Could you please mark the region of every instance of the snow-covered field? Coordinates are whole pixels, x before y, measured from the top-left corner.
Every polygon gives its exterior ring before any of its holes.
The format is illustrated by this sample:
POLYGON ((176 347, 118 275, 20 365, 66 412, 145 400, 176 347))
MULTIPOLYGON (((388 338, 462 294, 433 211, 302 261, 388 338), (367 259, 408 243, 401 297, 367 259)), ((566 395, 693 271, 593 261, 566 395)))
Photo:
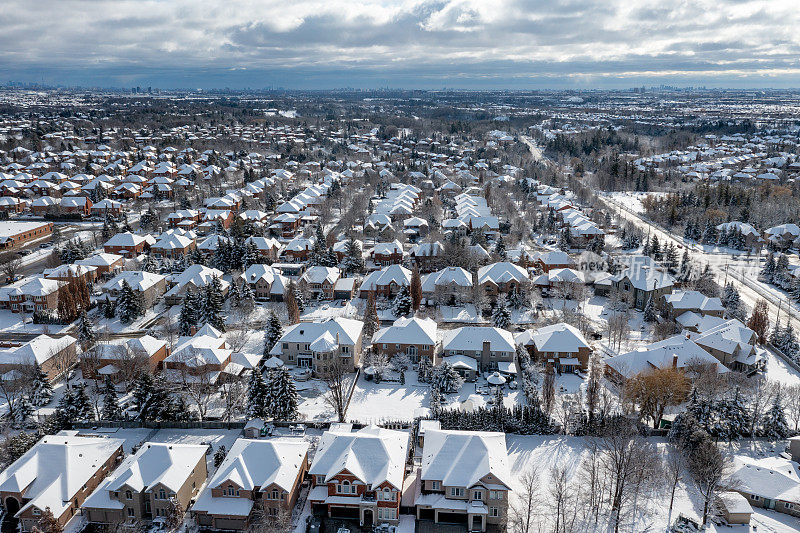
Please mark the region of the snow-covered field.
POLYGON ((409 371, 406 375, 406 384, 402 384, 384 381, 380 383, 366 380, 362 374, 359 378, 353 393, 347 415, 348 420, 368 423, 372 422, 377 423, 384 421, 411 421, 420 409, 426 409, 429 405, 429 385, 418 383, 415 372, 409 371))

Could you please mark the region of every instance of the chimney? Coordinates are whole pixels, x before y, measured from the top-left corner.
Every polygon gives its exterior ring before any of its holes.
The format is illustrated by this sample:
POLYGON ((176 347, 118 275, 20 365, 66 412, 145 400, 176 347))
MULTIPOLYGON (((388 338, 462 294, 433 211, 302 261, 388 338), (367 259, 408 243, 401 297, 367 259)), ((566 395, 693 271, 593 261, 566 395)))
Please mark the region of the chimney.
POLYGON ((672 365, 673 368, 677 369, 678 357, 678 355, 677 354, 673 354, 672 365))

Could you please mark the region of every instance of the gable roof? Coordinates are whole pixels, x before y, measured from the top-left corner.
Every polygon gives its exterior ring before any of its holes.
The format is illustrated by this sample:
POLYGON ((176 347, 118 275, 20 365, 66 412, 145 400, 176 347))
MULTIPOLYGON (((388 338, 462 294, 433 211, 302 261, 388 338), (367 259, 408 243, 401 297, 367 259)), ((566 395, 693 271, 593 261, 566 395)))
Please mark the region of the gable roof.
POLYGON ((511 480, 511 476, 504 433, 495 432, 462 431, 427 429, 425 435, 422 462, 421 480, 440 480, 443 486, 471 487, 479 483, 486 475, 491 474, 508 488, 511 480))

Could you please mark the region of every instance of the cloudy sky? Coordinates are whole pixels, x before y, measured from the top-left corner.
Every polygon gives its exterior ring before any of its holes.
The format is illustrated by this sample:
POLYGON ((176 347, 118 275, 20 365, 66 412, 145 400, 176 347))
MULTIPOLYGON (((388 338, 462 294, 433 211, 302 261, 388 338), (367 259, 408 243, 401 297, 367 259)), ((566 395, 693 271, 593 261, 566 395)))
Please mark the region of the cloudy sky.
POLYGON ((17 81, 125 87, 200 88, 280 86, 290 88, 390 87, 421 88, 564 88, 629 87, 644 84, 704 85, 711 87, 800 87, 800 0, 396 0, 361 2, 354 0, 264 0, 0 0, 0 82, 17 81))

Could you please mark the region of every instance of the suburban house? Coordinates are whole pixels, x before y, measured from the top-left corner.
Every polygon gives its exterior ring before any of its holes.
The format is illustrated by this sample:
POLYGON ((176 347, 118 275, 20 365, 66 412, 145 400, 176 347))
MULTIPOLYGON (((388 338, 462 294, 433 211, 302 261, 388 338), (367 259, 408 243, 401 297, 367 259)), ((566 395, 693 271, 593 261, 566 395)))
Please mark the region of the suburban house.
POLYGON ((507 294, 515 290, 519 291, 521 287, 526 286, 530 281, 527 270, 519 266, 509 262, 498 262, 479 268, 477 277, 478 284, 483 287, 487 295, 493 298, 502 293, 507 294))
POLYGON ((402 286, 409 286, 412 274, 410 270, 400 265, 395 264, 385 267, 380 270, 371 272, 363 279, 359 291, 360 298, 367 298, 369 293, 373 293, 376 297, 393 298, 402 286))
POLYGON ((103 246, 106 253, 117 254, 129 258, 135 257, 150 249, 150 246, 155 243, 155 239, 149 235, 139 235, 132 233, 126 232, 124 233, 118 233, 105 242, 103 246))
POLYGON ((257 440, 240 438, 233 444, 226 457, 191 508, 191 514, 201 528, 230 531, 246 531, 255 505, 260 505, 266 516, 276 516, 281 511, 291 513, 297 501, 302 483, 309 468, 308 457, 309 445, 307 441, 291 438, 280 438, 257 440))
POLYGON ((49 380, 53 381, 72 367, 77 360, 77 340, 68 334, 60 337, 53 337, 41 334, 29 341, 8 348, 0 349, 0 373, 5 381, 13 381, 20 371, 37 364, 47 376, 49 380))
POLYGON ((587 370, 591 348, 582 334, 574 326, 564 323, 559 323, 533 330, 529 329, 517 335, 515 341, 519 345, 524 346, 535 361, 540 361, 551 367, 558 372, 571 372, 575 370, 587 370))
POLYGON ((314 266, 310 266, 300 278, 299 284, 307 288, 310 292, 313 298, 320 300, 324 299, 329 300, 333 299, 334 287, 341 275, 340 269, 336 267, 314 266))
POLYGON ((651 371, 655 369, 671 367, 683 371, 699 369, 712 369, 719 373, 725 373, 729 370, 713 356, 694 342, 682 335, 677 335, 640 348, 630 352, 605 359, 605 372, 609 379, 617 383, 623 383, 638 374, 651 371))
POLYGON ((308 498, 314 511, 323 510, 331 518, 356 519, 363 528, 381 524, 398 525, 401 495, 405 478, 405 467, 409 443, 409 434, 404 431, 397 431, 371 426, 355 431, 345 424, 323 433, 309 471, 312 486, 308 498))
POLYGON ((88 266, 76 264, 63 264, 53 268, 44 270, 44 276, 48 279, 66 282, 76 281, 80 280, 90 285, 94 282, 97 276, 97 268, 92 266, 88 266))
POLYGON ((419 475, 420 491, 415 500, 417 520, 431 520, 435 523, 449 523, 464 524, 468 531, 486 531, 489 524, 499 526, 505 522, 508 511, 511 478, 510 463, 507 453, 505 434, 500 432, 455 431, 426 428, 419 475))
POLYGON ((702 317, 709 316, 722 317, 725 310, 719 297, 707 297, 698 291, 692 290, 677 290, 664 296, 665 304, 671 318, 676 319, 687 312, 691 312, 702 317))
POLYGON ((141 337, 129 339, 121 344, 97 344, 90 350, 82 353, 80 360, 83 378, 97 380, 111 379, 115 381, 122 376, 121 370, 140 358, 146 361, 147 366, 152 373, 161 368, 163 360, 170 354, 166 341, 157 339, 149 335, 145 335, 141 337))
POLYGON ((655 303, 663 296, 672 292, 675 281, 669 274, 650 267, 637 265, 611 277, 611 288, 618 290, 629 303, 642 311, 650 299, 655 303))
POLYGON ((125 282, 129 285, 134 292, 140 294, 144 303, 146 308, 152 307, 158 298, 165 294, 166 290, 166 277, 160 274, 156 274, 144 271, 135 271, 129 270, 121 272, 102 286, 102 290, 109 295, 110 298, 114 300, 118 297, 124 286, 125 282))
POLYGON ((263 300, 282 301, 284 293, 289 284, 289 280, 278 272, 272 266, 264 264, 254 264, 249 266, 241 275, 241 282, 248 284, 254 296, 258 300, 263 300))
POLYGON ((513 363, 515 359, 516 348, 513 337, 509 331, 493 327, 468 326, 445 331, 442 343, 443 357, 458 356, 466 356, 476 361, 478 368, 480 372, 498 370, 500 363, 513 363))
POLYGON ((207 478, 206 454, 208 445, 145 442, 133 455, 128 456, 90 496, 83 504, 83 509, 90 523, 101 524, 117 524, 128 522, 149 521, 155 518, 169 516, 171 507, 177 503, 184 511, 195 496, 207 478))
POLYGON ((546 273, 553 269, 569 268, 575 265, 566 252, 558 250, 558 251, 537 252, 533 254, 533 264, 544 272, 546 273))
POLYGON ((379 329, 372 337, 372 349, 377 352, 386 354, 390 358, 400 353, 404 353, 415 363, 419 362, 421 357, 425 357, 434 365, 438 364, 436 360, 437 350, 437 324, 435 320, 428 318, 413 318, 400 317, 391 326, 379 329))
POLYGON ((121 272, 124 265, 124 257, 121 255, 105 253, 104 252, 93 255, 81 260, 77 260, 75 264, 94 267, 96 268, 96 278, 107 279, 121 272))
POLYGON ((426 242, 417 244, 412 247, 409 255, 411 259, 421 272, 425 273, 436 271, 436 266, 444 252, 444 246, 438 241, 433 242, 426 242))
POLYGON ((427 274, 421 276, 421 282, 423 294, 427 297, 435 300, 442 305, 455 305, 469 299, 471 290, 473 286, 473 281, 472 274, 468 271, 459 267, 447 267, 439 271, 427 274))
POLYGON ((344 363, 347 372, 353 372, 361 359, 363 321, 337 317, 315 322, 302 322, 290 326, 272 348, 269 354, 280 358, 284 363, 303 368, 310 368, 316 376, 324 374, 336 359, 344 363))
POLYGON ((56 311, 58 304, 58 298, 61 288, 65 286, 66 282, 37 277, 29 280, 22 280, 19 285, 10 286, 6 292, 8 296, 8 301, 2 301, 3 305, 8 305, 13 313, 21 312, 32 313, 36 311, 56 311))
POLYGON ((730 477, 736 481, 732 489, 743 495, 751 506, 775 511, 796 517, 800 517, 800 479, 797 472, 797 465, 785 459, 779 457, 754 460, 737 457, 734 461, 734 469, 730 477))
POLYGON ((229 348, 222 333, 207 323, 191 336, 180 337, 172 352, 163 361, 166 375, 175 382, 192 382, 198 380, 211 384, 217 383, 223 373, 238 376, 246 370, 253 370, 257 365, 263 354, 235 352, 229 348))
POLYGON ((374 247, 370 252, 370 255, 374 264, 378 267, 393 265, 402 263, 403 259, 403 245, 398 241, 376 243, 374 247))
POLYGON ((698 345, 717 359, 721 363, 732 370, 749 373, 761 368, 765 363, 765 358, 756 350, 757 337, 756 333, 736 319, 730 319, 707 329, 701 329, 697 334, 690 334, 690 338, 698 345))
POLYGON ((0 496, 6 513, 19 519, 21 530, 27 532, 36 527, 44 511, 49 508, 62 527, 79 511, 85 500, 102 481, 123 459, 123 439, 74 436, 63 432, 56 435, 47 435, 0 474, 0 496))
POLYGON ((229 282, 222 279, 223 272, 217 269, 208 267, 198 264, 193 264, 186 269, 171 280, 171 287, 165 294, 165 300, 168 305, 178 305, 182 303, 184 297, 187 292, 196 293, 211 283, 214 278, 218 279, 223 296, 228 292, 229 282))

